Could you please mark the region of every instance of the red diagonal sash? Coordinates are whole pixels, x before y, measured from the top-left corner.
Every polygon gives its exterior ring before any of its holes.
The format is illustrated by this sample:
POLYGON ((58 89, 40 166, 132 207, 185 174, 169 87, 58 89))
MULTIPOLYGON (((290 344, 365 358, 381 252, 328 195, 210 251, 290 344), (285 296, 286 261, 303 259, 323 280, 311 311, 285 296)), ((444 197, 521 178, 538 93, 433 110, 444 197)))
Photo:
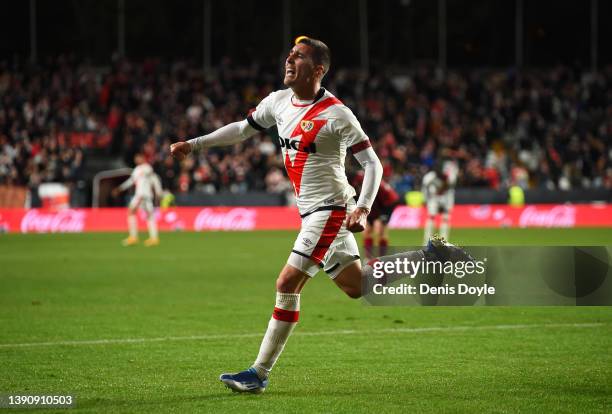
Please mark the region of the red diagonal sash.
POLYGON ((312 107, 297 124, 291 135, 291 138, 301 135, 302 137, 299 144, 299 148, 292 163, 290 159, 288 150, 286 151, 284 163, 290 179, 294 186, 296 195, 300 195, 300 190, 303 171, 310 152, 304 150, 313 143, 319 131, 327 122, 327 120, 317 120, 313 119, 326 109, 332 105, 341 104, 341 101, 334 97, 330 97, 319 102, 312 107), (304 121, 309 121, 313 122, 313 127, 308 131, 302 130, 302 125, 304 121))

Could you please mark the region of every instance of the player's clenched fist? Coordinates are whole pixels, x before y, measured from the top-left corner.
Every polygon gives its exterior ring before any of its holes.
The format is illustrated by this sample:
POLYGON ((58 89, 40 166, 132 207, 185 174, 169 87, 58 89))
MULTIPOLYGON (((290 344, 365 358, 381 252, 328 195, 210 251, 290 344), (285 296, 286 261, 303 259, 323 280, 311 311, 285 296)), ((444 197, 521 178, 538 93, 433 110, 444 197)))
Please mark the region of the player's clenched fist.
POLYGON ((175 158, 180 161, 184 160, 189 153, 191 153, 192 149, 191 144, 187 142, 179 142, 172 144, 170 147, 171 155, 175 158))
POLYGON ((358 207, 348 216, 346 225, 348 230, 354 233, 364 231, 366 224, 367 216, 369 213, 367 209, 358 207))

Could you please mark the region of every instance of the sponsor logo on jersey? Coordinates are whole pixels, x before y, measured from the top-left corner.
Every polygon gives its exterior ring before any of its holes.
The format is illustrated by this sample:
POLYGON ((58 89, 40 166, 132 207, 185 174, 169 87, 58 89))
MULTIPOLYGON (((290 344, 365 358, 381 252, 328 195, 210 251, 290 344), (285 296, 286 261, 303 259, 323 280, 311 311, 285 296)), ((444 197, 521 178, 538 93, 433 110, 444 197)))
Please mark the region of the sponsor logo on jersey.
POLYGON ((297 151, 301 151, 307 153, 316 153, 316 144, 313 142, 303 148, 300 148, 300 140, 291 139, 287 138, 283 138, 279 138, 279 143, 281 148, 292 149, 297 151))
POLYGON ((308 132, 312 130, 314 126, 314 122, 310 120, 302 120, 300 123, 301 128, 304 132, 308 132))

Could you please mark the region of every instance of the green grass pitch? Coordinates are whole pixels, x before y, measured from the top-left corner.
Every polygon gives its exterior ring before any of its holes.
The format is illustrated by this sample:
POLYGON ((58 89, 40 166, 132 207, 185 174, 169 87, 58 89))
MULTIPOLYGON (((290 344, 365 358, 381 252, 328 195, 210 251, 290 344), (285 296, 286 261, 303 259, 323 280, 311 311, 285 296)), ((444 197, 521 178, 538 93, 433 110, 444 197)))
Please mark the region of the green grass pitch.
MULTIPOLYGON (((121 234, 41 235, 0 235, 0 393, 31 394, 75 394, 78 412, 156 413, 161 412, 345 413, 536 412, 612 412, 612 307, 556 307, 374 308, 348 298, 321 272, 303 290, 301 320, 271 376, 271 383, 263 395, 240 395, 229 392, 217 379, 221 372, 245 369, 254 359, 273 307, 275 279, 295 238, 295 232, 210 233, 163 233, 161 247, 120 247, 121 234)), ((539 230, 473 230, 453 230, 453 240, 461 244, 509 244, 612 245, 611 229, 539 230)), ((390 234, 394 245, 418 245, 422 232, 403 231, 390 234)))

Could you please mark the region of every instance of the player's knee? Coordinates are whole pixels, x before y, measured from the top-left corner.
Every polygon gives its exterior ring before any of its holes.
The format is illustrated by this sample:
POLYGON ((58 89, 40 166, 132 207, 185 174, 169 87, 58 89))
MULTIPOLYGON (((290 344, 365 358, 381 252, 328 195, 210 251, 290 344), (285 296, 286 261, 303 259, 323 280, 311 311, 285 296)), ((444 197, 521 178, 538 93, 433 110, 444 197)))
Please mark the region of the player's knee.
POLYGON ((276 281, 276 291, 278 292, 282 292, 286 293, 290 292, 292 285, 291 281, 286 278, 282 276, 279 276, 276 281))
POLYGON ((276 291, 284 293, 299 293, 302 285, 299 280, 288 279, 279 277, 276 282, 276 291))
POLYGON ((288 293, 299 293, 301 290, 307 279, 307 276, 301 272, 288 266, 281 272, 281 273, 277 279, 276 284, 276 288, 277 292, 288 293))

